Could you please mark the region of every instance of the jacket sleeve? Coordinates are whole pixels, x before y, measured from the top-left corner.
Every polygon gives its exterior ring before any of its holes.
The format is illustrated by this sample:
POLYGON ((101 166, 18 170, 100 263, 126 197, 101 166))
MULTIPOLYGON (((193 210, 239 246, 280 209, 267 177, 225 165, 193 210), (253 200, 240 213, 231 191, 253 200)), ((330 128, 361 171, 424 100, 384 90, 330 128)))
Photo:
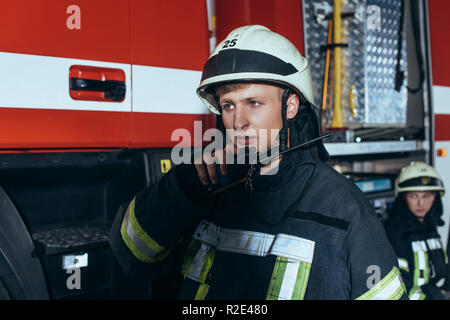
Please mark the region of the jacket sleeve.
POLYGON ((401 276, 396 256, 388 240, 384 229, 381 223, 368 207, 364 212, 355 214, 361 218, 355 219, 349 229, 348 240, 349 241, 347 245, 349 249, 348 260, 351 282, 351 298, 359 300, 388 300, 407 299, 406 289, 401 276))
POLYGON ((202 216, 208 212, 211 201, 211 197, 204 191, 196 174, 194 166, 180 165, 172 169, 157 183, 142 190, 128 203, 123 204, 118 211, 110 231, 109 242, 115 256, 127 277, 134 278, 146 273, 153 279, 160 279, 167 275, 176 257, 172 253, 179 245, 184 235, 195 226, 202 216))

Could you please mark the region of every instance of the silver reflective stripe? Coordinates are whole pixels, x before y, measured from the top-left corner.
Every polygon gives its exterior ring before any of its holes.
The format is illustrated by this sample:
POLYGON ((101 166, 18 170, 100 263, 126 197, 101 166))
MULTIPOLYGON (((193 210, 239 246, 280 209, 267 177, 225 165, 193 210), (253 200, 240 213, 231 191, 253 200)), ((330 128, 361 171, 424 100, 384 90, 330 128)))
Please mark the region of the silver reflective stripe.
POLYGON ((271 246, 275 236, 269 234, 242 230, 222 228, 216 226, 212 223, 202 219, 194 234, 194 239, 210 244, 220 251, 232 252, 252 255, 261 256, 266 256, 271 246))
POLYGON ((197 227, 193 237, 195 239, 208 243, 213 246, 217 246, 219 239, 221 231, 221 228, 216 226, 212 223, 207 221, 208 220, 202 220, 197 227))
POLYGON ((267 255, 274 240, 275 236, 268 234, 257 232, 227 229, 223 229, 220 235, 220 238, 216 247, 217 251, 222 251, 238 253, 251 255, 258 256, 265 256, 267 255))
POLYGON ((398 261, 400 269, 410 270, 409 269, 409 268, 407 260, 402 258, 398 258, 398 261))
POLYGON ((436 287, 440 287, 439 288, 443 286, 445 282, 446 279, 444 278, 441 279, 436 282, 436 287))
POLYGON ((205 259, 210 248, 210 246, 202 243, 201 246, 198 251, 193 260, 187 276, 188 277, 193 280, 198 281, 199 281, 201 273, 205 260, 205 259))
POLYGON ((131 224, 129 218, 129 212, 128 210, 123 221, 125 228, 126 232, 129 237, 138 250, 140 251, 146 256, 151 259, 155 258, 160 252, 157 252, 149 248, 140 238, 136 233, 131 224))
MULTIPOLYGON (((205 220, 202 220, 194 233, 194 241, 199 241, 205 247, 213 246, 216 250, 250 255, 264 257, 269 255, 273 255, 277 256, 272 277, 267 294, 267 299, 274 300, 296 300, 303 299, 308 282, 310 269, 314 254, 315 242, 307 239, 281 233, 276 235, 258 232, 225 228, 217 227, 212 223, 205 220)), ((189 278, 196 280, 200 277, 199 271, 205 259, 205 253, 200 254, 200 249, 194 260, 198 260, 200 264, 193 263, 188 275, 189 278)))
POLYGON ((275 239, 271 251, 270 249, 270 254, 285 257, 294 260, 307 262, 312 263, 313 254, 314 252, 315 242, 310 240, 290 235, 284 234, 278 234, 275 239))
POLYGON ((427 239, 427 244, 430 250, 440 249, 442 246, 440 241, 441 240, 437 238, 433 238, 431 239, 427 239))
POLYGON ((412 248, 414 252, 425 252, 427 251, 427 247, 426 246, 425 241, 415 241, 410 244, 412 244, 412 248))
POLYGON ((197 228, 194 234, 194 239, 207 243, 216 247, 216 250, 230 252, 259 256, 266 256, 270 254, 288 258, 292 260, 301 261, 311 263, 312 261, 315 243, 313 241, 290 235, 282 234, 273 235, 265 233, 217 227, 213 223, 203 220, 197 228))
POLYGON ((421 298, 421 292, 419 291, 417 291, 413 293, 409 298, 411 300, 419 300, 420 296, 421 298))
MULTIPOLYGON (((417 251, 418 259, 418 269, 421 270, 426 270, 426 261, 425 252, 421 251, 419 251, 418 253, 417 251)), ((417 283, 420 286, 424 285, 425 283, 426 282, 424 277, 419 277, 417 283)))
POLYGON ((414 285, 420 286, 424 285, 427 281, 426 281, 425 277, 427 277, 428 268, 427 267, 427 247, 425 243, 425 241, 415 241, 411 243, 412 247, 415 257, 415 268, 418 270, 415 270, 415 281, 414 285), (422 272, 419 271, 424 271, 422 272))
POLYGON ((424 300, 426 296, 425 295, 420 288, 413 288, 410 293, 408 297, 411 300, 424 300))
POLYGON ((402 296, 404 292, 404 288, 402 280, 398 268, 394 267, 386 276, 367 292, 356 299, 359 300, 397 300, 402 296))
POLYGON ((374 296, 371 300, 387 300, 393 297, 395 297, 395 299, 399 299, 403 293, 404 292, 402 286, 402 281, 399 275, 396 275, 394 279, 392 279, 390 283, 383 289, 374 296), (395 293, 401 291, 401 294, 400 292, 398 297, 398 294, 396 297, 395 293))
POLYGON ((299 270, 300 262, 298 261, 294 261, 288 260, 285 271, 279 295, 279 300, 291 300, 292 294, 293 294, 296 281, 298 272, 299 270))
POLYGON ((417 253, 418 259, 418 264, 417 266, 419 270, 425 270, 427 266, 426 265, 426 261, 425 252, 427 252, 427 248, 425 242, 423 241, 414 241, 416 242, 412 242, 412 248, 414 253, 417 253))

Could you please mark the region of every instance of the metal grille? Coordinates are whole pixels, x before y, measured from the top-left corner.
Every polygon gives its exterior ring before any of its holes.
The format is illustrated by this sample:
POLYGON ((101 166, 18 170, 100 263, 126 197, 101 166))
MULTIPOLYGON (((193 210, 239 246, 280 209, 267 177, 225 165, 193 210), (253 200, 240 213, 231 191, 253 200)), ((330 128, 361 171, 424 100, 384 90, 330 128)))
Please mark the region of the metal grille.
MULTIPOLYGON (((406 122, 406 102, 407 98, 406 79, 406 43, 405 30, 403 34, 403 39, 400 69, 405 71, 404 81, 399 92, 395 91, 395 72, 397 61, 397 44, 401 4, 400 0, 342 0, 342 13, 355 11, 355 17, 342 19, 341 42, 349 45, 341 50, 341 112, 344 126, 352 127, 394 125, 403 126, 406 122), (353 89, 355 108, 354 116, 350 113, 349 102, 351 89, 353 89)), ((333 0, 316 1, 312 0, 303 0, 303 10, 306 56, 310 62, 316 104, 322 101, 322 97, 325 57, 323 46, 327 44, 328 20, 317 21, 317 13, 333 13, 333 0)), ((329 80, 326 119, 326 125, 330 127, 333 114, 332 109, 333 66, 331 64, 329 80)))

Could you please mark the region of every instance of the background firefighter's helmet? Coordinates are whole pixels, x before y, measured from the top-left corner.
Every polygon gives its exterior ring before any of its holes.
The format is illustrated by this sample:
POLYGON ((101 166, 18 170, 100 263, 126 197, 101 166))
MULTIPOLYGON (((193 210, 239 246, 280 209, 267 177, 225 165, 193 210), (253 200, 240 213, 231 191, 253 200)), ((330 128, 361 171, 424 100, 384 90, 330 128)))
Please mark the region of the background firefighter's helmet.
POLYGON ((234 29, 214 50, 204 66, 200 85, 197 89, 197 93, 200 98, 213 113, 220 115, 221 111, 213 91, 209 89, 223 83, 249 81, 261 81, 285 85, 304 97, 309 103, 314 104, 312 82, 308 61, 303 57, 295 46, 287 39, 263 26, 257 25, 250 25, 234 29))
POLYGON ((397 196, 400 192, 419 191, 439 191, 442 197, 445 193, 445 188, 443 184, 442 180, 438 172, 432 167, 423 162, 413 162, 408 166, 403 168, 396 180, 395 192, 397 196))

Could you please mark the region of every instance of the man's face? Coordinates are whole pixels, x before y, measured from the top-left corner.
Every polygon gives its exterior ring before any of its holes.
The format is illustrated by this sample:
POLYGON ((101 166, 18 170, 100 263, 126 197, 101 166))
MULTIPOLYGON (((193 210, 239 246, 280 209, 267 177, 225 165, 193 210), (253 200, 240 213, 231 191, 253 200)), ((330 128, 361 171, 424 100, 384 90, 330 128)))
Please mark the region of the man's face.
POLYGON ((283 91, 280 87, 266 84, 250 83, 240 83, 220 86, 216 90, 222 112, 222 117, 224 125, 227 130, 231 129, 235 131, 236 144, 233 152, 245 146, 256 147, 259 152, 263 152, 271 148, 276 146, 278 131, 282 128, 281 105, 281 99, 283 91))

